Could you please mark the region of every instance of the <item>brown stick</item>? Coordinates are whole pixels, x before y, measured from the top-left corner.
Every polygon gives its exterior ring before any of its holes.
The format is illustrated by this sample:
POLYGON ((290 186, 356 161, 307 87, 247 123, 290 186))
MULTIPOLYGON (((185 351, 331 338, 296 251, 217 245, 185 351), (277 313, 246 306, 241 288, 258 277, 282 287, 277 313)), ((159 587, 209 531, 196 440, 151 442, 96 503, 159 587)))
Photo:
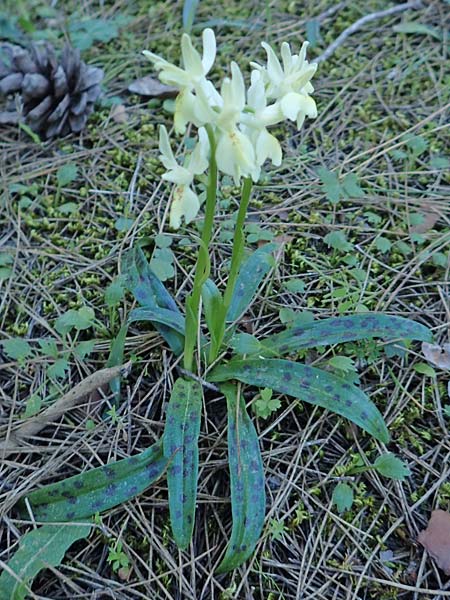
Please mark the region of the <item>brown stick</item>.
POLYGON ((369 14, 359 19, 341 33, 335 41, 331 43, 321 55, 313 61, 319 63, 328 59, 334 52, 347 38, 369 22, 410 9, 416 9, 423 8, 422 0, 414 0, 390 8, 385 10, 369 14))
POLYGON ((31 437, 35 435, 48 424, 54 421, 73 407, 79 399, 83 397, 108 383, 118 376, 127 374, 131 368, 131 361, 126 364, 102 369, 88 376, 39 415, 31 418, 21 425, 4 440, 0 441, 0 452, 5 456, 16 450, 20 449, 20 444, 23 439, 31 437))

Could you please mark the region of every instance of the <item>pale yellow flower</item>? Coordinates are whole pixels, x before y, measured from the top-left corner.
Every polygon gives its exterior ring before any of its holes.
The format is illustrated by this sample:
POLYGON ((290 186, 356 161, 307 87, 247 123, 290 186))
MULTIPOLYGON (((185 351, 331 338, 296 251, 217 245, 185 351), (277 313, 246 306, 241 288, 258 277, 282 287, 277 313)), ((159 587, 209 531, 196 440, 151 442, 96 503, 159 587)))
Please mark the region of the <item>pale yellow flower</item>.
POLYGON ((281 49, 282 65, 270 45, 263 41, 262 45, 267 55, 267 66, 262 66, 257 63, 250 63, 260 74, 264 82, 267 98, 275 101, 284 117, 297 122, 297 127, 300 128, 306 116, 314 119, 317 115, 317 110, 315 102, 310 94, 315 90, 310 82, 317 68, 317 63, 310 64, 306 59, 306 53, 308 42, 304 42, 298 55, 291 53, 290 45, 286 42, 282 42, 281 49))
POLYGON ((188 122, 193 122, 198 128, 209 121, 213 115, 211 105, 218 100, 218 94, 213 85, 205 78, 214 63, 216 52, 216 42, 213 30, 208 28, 203 31, 202 37, 203 41, 203 52, 202 57, 193 46, 189 35, 183 34, 181 42, 181 49, 184 68, 179 67, 169 62, 160 56, 149 51, 142 52, 154 65, 155 69, 159 71, 159 78, 163 83, 177 87, 180 91, 175 102, 174 126, 177 132, 184 133, 188 122), (196 97, 193 91, 200 92, 196 97))
POLYGON ((190 223, 197 215, 200 208, 200 201, 196 192, 192 190, 191 186, 194 180, 194 176, 202 174, 208 166, 209 143, 207 134, 203 127, 199 129, 199 140, 193 151, 186 160, 186 165, 182 166, 177 162, 172 151, 166 128, 161 125, 159 147, 161 154, 159 158, 168 171, 162 176, 162 178, 175 184, 170 210, 170 225, 174 230, 180 227, 182 218, 184 218, 186 224, 190 223))

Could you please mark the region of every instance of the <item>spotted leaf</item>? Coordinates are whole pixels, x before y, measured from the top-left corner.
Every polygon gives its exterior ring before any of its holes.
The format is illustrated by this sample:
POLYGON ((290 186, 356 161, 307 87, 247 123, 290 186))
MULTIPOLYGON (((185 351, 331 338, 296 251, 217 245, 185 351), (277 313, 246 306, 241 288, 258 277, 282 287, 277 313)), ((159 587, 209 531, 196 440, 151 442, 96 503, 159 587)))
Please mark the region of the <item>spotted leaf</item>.
POLYGON ((290 395, 314 405, 320 406, 345 417, 356 424, 379 440, 386 443, 389 441, 389 434, 383 419, 377 408, 361 390, 346 381, 331 374, 316 368, 282 359, 250 359, 246 360, 233 360, 226 364, 216 367, 208 377, 210 382, 221 382, 235 379, 248 384, 260 387, 266 387, 283 394, 290 395))
POLYGON ((376 313, 362 313, 349 316, 331 318, 300 325, 296 325, 280 333, 267 337, 260 341, 261 347, 258 351, 259 356, 273 356, 291 353, 300 349, 334 344, 377 337, 390 340, 397 339, 410 339, 424 341, 432 340, 431 331, 423 325, 414 321, 400 317, 392 316, 376 313))
MULTIPOLYGON (((162 443, 159 442, 137 455, 111 463, 105 466, 92 469, 59 482, 48 485, 30 493, 27 497, 36 519, 45 522, 62 522, 86 518, 123 503, 131 499, 145 490, 163 474, 170 460, 164 457, 162 449, 162 443)), ((20 501, 19 507, 23 514, 28 514, 24 502, 20 501)))
MULTIPOLYGON (((135 247, 126 254, 122 262, 122 270, 125 280, 125 285, 133 295, 137 301, 142 307, 151 310, 159 309, 158 308, 173 312, 177 316, 174 318, 179 324, 183 317, 174 300, 163 284, 153 272, 142 251, 139 247, 135 247)), ((155 327, 161 335, 167 342, 175 354, 181 354, 184 346, 184 329, 180 332, 178 328, 173 328, 169 325, 155 319, 154 323, 155 327)))
POLYGON ((168 459, 173 457, 167 473, 170 517, 174 539, 180 548, 186 548, 192 536, 194 522, 197 491, 198 465, 198 438, 199 434, 202 404, 202 390, 200 385, 193 380, 180 378, 175 381, 168 406, 163 439, 164 454, 168 459))
POLYGON ((257 433, 246 411, 244 399, 238 395, 236 386, 229 384, 223 384, 221 390, 227 399, 228 423, 228 450, 231 488, 232 517, 233 521, 231 534, 225 555, 217 569, 218 573, 226 572, 236 568, 251 556, 260 537, 265 517, 265 502, 264 473, 257 433))
POLYGON ((262 281, 273 265, 273 258, 271 254, 278 246, 272 242, 261 247, 250 255, 242 264, 237 278, 235 287, 229 308, 225 319, 229 323, 236 321, 247 308, 259 287, 262 281))
POLYGON ((142 307, 131 310, 128 319, 128 323, 139 321, 149 321, 155 324, 167 326, 169 328, 174 332, 184 334, 184 319, 181 315, 169 310, 156 307, 153 309, 142 307))

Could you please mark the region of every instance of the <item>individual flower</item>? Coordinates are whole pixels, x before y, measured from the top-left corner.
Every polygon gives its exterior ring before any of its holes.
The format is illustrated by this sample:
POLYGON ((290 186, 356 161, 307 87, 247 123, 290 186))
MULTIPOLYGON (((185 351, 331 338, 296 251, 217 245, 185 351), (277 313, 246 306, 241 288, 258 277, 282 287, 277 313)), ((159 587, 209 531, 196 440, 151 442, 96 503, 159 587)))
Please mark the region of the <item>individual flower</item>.
POLYGON ((212 105, 219 103, 219 96, 213 85, 205 78, 214 63, 216 52, 216 42, 213 30, 206 28, 202 33, 203 45, 202 57, 193 46, 189 35, 183 34, 181 42, 181 49, 184 68, 179 67, 169 62, 158 55, 148 51, 143 51, 144 55, 152 62, 159 73, 159 78, 163 83, 177 87, 180 91, 175 102, 175 111, 174 120, 175 130, 180 133, 184 133, 188 122, 193 122, 198 128, 213 118, 212 105), (198 96, 194 95, 193 91, 199 92, 198 96))
POLYGON ((252 71, 251 84, 248 90, 247 97, 248 112, 243 115, 244 130, 248 135, 253 144, 255 150, 256 162, 259 167, 269 158, 275 166, 280 166, 282 159, 282 152, 281 147, 277 139, 267 130, 267 126, 273 125, 285 119, 284 118, 279 107, 274 104, 268 107, 264 83, 259 71, 252 71))
POLYGON ((245 84, 242 74, 236 62, 231 62, 231 78, 225 78, 221 87, 221 94, 222 104, 215 120, 215 124, 218 130, 218 139, 216 151, 216 160, 218 168, 224 173, 233 176, 237 185, 242 176, 247 177, 251 176, 256 181, 259 176, 259 169, 256 163, 255 151, 251 140, 238 127, 246 102, 245 84))
POLYGON ((300 128, 306 116, 314 119, 317 115, 317 110, 315 102, 310 94, 315 90, 310 82, 317 68, 317 63, 310 64, 306 59, 306 53, 308 42, 304 42, 298 55, 291 53, 290 45, 286 42, 282 43, 281 48, 282 66, 270 45, 263 41, 262 45, 267 55, 267 66, 262 66, 257 63, 250 63, 260 74, 264 82, 267 98, 275 100, 284 117, 297 122, 297 127, 300 128))
POLYGON ((208 166, 209 143, 207 134, 204 128, 199 128, 199 140, 193 151, 186 160, 186 165, 182 166, 176 161, 171 148, 166 128, 161 125, 160 130, 159 148, 161 153, 160 159, 163 164, 168 170, 162 177, 166 180, 175 184, 170 210, 170 226, 174 229, 180 228, 182 217, 188 225, 196 216, 200 208, 200 201, 196 193, 191 188, 195 175, 199 175, 203 173, 208 166))

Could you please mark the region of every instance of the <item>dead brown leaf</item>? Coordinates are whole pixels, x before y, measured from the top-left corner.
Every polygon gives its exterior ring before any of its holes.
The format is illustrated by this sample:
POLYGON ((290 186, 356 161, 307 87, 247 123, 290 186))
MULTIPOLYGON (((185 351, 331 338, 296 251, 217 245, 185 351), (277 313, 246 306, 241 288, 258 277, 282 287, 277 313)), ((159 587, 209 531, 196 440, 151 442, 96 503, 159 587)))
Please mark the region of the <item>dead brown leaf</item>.
POLYGON ((126 364, 102 369, 88 376, 68 392, 62 396, 53 404, 40 414, 27 420, 11 433, 7 439, 0 442, 0 449, 3 457, 20 448, 20 444, 23 439, 34 436, 49 423, 53 422, 74 406, 80 399, 107 384, 119 375, 125 375, 131 369, 131 361, 126 364))
POLYGON ((419 534, 418 541, 434 559, 439 567, 448 575, 450 575, 450 513, 442 510, 435 510, 432 513, 426 529, 419 534))
POLYGON ((420 212, 423 218, 421 222, 411 228, 411 232, 418 233, 424 233, 433 228, 433 227, 439 219, 440 215, 436 212, 427 208, 423 208, 420 212))
POLYGON ((450 369, 450 344, 444 344, 443 346, 435 345, 424 342, 422 344, 422 351, 426 359, 434 365, 442 369, 450 369))
POLYGON ((113 106, 111 110, 111 117, 115 122, 120 123, 124 123, 128 122, 128 114, 126 110, 126 107, 122 104, 118 104, 113 106))
POLYGON ((128 87, 129 92, 148 97, 169 98, 176 96, 178 92, 177 88, 163 84, 159 80, 150 76, 146 76, 131 83, 128 87))

